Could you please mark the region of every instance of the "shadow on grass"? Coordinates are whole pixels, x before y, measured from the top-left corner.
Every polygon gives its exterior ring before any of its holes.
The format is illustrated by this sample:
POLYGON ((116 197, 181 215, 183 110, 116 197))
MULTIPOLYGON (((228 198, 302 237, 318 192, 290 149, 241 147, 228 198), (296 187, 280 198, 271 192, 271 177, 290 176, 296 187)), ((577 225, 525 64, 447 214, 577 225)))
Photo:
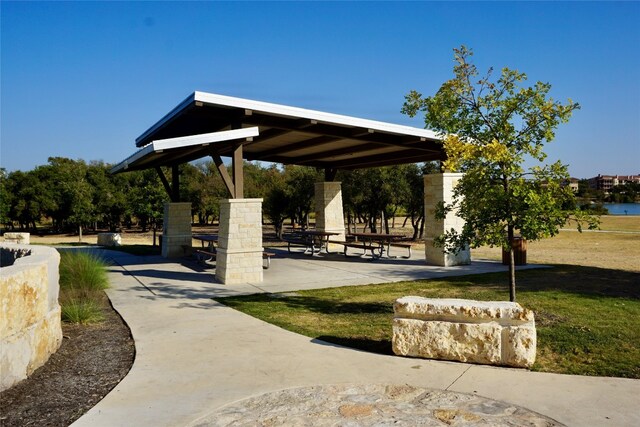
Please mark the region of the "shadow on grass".
MULTIPOLYGON (((640 299, 640 273, 636 272, 582 266, 564 265, 555 265, 553 269, 537 270, 530 270, 519 272, 516 278, 517 289, 522 292, 557 291, 596 297, 617 297, 633 299, 640 299)), ((507 279, 503 278, 505 284, 507 279)))
POLYGON ((276 302, 283 304, 290 308, 324 314, 387 314, 392 315, 393 311, 392 304, 384 302, 337 302, 332 299, 327 299, 305 295, 293 295, 281 296, 278 294, 254 294, 246 296, 218 297, 212 299, 236 309, 246 303, 262 303, 276 302))

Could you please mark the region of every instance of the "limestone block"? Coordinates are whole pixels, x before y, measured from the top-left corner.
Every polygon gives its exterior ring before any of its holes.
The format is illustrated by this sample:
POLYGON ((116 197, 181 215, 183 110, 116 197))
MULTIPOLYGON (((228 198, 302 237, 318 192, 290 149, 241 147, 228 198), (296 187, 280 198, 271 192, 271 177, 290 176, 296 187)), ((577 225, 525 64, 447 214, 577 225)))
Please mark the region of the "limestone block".
MULTIPOLYGON (((333 240, 345 240, 344 212, 343 207, 341 187, 341 182, 316 182, 314 189, 315 193, 316 229, 323 231, 337 233, 337 235, 332 237, 333 240)), ((329 245, 331 250, 340 250, 343 246, 329 245)))
POLYGON ((43 247, 29 247, 28 255, 16 259, 14 264, 2 268, 0 276, 0 391, 10 387, 30 374, 48 360, 49 356, 57 350, 62 340, 60 308, 57 302, 57 297, 59 288, 58 279, 59 254, 55 249, 43 247))
POLYGON ((110 246, 108 247, 117 246, 122 246, 122 239, 120 233, 98 233, 97 238, 97 244, 101 246, 110 246))
POLYGON ((536 353, 536 335, 534 315, 532 311, 510 302, 486 302, 457 299, 430 299, 410 296, 398 299, 394 304, 393 336, 392 341, 394 353, 399 355, 518 367, 529 367, 534 364, 536 353))
POLYGON ((41 264, 28 268, 15 267, 7 274, 3 274, 0 290, 0 300, 2 315, 6 321, 0 322, 0 338, 4 339, 21 331, 36 323, 41 318, 45 316, 48 310, 47 293, 48 289, 46 265, 41 264))
POLYGON ((501 357, 501 327, 494 323, 473 324, 431 321, 424 321, 412 319, 393 319, 393 353, 407 356, 490 364, 499 364, 501 357))
POLYGON ((436 239, 447 231, 452 229, 460 231, 464 225, 464 221, 458 216, 456 211, 449 212, 444 219, 435 219, 436 206, 442 202, 447 203, 451 203, 453 198, 453 190, 458 181, 463 175, 458 173, 446 173, 442 174, 430 174, 424 176, 424 209, 426 221, 425 222, 425 258, 427 263, 443 266, 447 266, 465 265, 471 263, 470 252, 468 248, 463 249, 457 253, 446 253, 443 248, 434 246, 435 239, 436 239))
POLYGON ((30 245, 30 233, 18 232, 5 232, 4 237, 5 243, 13 243, 26 245, 30 245))
POLYGON ((255 283, 263 281, 262 240, 262 199, 230 199, 220 201, 220 223, 218 239, 218 247, 216 261, 216 280, 226 284, 255 283))

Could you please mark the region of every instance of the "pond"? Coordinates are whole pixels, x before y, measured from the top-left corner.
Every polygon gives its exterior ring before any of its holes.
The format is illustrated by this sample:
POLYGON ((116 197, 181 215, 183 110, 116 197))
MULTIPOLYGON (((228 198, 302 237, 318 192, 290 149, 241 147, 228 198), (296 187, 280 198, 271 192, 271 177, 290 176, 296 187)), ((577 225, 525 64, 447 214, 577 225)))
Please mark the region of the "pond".
POLYGON ((609 212, 610 215, 640 215, 640 203, 605 203, 604 206, 609 212))

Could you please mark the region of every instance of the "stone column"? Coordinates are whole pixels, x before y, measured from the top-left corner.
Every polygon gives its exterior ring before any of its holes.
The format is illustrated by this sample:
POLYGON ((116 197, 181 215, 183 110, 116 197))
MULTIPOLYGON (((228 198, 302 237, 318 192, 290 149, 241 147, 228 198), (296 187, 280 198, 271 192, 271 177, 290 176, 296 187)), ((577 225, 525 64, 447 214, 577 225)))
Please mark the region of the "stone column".
MULTIPOLYGON (((345 241, 345 235, 344 217, 341 188, 341 182, 315 182, 315 200, 316 222, 316 229, 323 231, 340 233, 330 239, 345 241)), ((330 245, 332 250, 341 250, 343 246, 330 245)))
POLYGON ((262 199, 227 199, 220 201, 220 222, 216 263, 216 279, 222 283, 228 284, 251 283, 263 282, 262 212, 262 199))
POLYGON ((442 248, 434 246, 434 240, 446 231, 452 228, 458 231, 462 229, 464 222, 455 212, 449 212, 444 220, 435 219, 435 210, 439 202, 443 202, 447 204, 451 203, 453 196, 453 190, 457 182, 464 174, 458 173, 444 173, 442 174, 430 174, 424 176, 424 195, 425 217, 425 257, 427 264, 433 264, 441 266, 450 266, 470 264, 470 252, 468 248, 462 250, 457 254, 449 253, 445 253, 442 248))
POLYGON ((163 233, 162 238, 162 256, 166 258, 179 257, 189 254, 192 244, 192 234, 191 223, 192 219, 191 210, 191 203, 166 203, 164 207, 163 233))

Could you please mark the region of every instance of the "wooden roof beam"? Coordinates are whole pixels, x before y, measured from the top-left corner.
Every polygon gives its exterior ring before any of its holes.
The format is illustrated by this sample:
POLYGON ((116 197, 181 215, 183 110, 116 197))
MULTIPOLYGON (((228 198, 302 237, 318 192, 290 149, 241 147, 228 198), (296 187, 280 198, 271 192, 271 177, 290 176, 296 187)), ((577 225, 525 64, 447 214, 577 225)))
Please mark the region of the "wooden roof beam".
POLYGON ((339 138, 324 136, 320 136, 294 143, 264 151, 255 154, 262 156, 269 157, 286 153, 300 150, 305 149, 311 147, 323 145, 335 142, 339 140, 339 138))

